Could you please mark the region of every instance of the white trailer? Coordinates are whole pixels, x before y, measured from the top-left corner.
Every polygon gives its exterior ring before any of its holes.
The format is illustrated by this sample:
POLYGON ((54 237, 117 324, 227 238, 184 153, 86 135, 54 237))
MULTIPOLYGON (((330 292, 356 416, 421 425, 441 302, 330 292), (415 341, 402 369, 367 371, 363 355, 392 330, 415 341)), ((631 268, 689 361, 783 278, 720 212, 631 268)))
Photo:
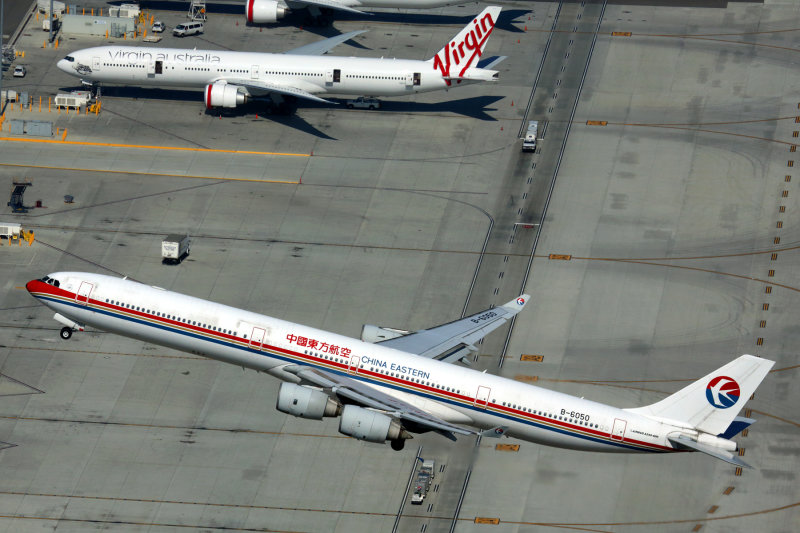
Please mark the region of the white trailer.
POLYGON ((530 121, 524 139, 523 137, 522 150, 523 152, 528 151, 535 151, 536 147, 538 130, 538 121, 530 121))
POLYGON ((73 91, 69 93, 61 93, 56 95, 55 100, 55 106, 58 107, 74 108, 79 109, 88 105, 91 100, 92 96, 90 91, 73 91))
POLYGON ((162 242, 161 250, 162 252, 162 263, 167 264, 177 264, 183 261, 190 253, 190 239, 188 235, 176 234, 170 234, 162 242))
POLYGON ((108 8, 109 16, 113 17, 130 18, 135 18, 139 17, 141 11, 139 4, 132 4, 128 3, 126 4, 122 4, 118 6, 113 6, 108 8))
POLYGON ((0 238, 5 238, 9 239, 14 238, 19 238, 21 234, 21 224, 15 223, 0 222, 0 238))

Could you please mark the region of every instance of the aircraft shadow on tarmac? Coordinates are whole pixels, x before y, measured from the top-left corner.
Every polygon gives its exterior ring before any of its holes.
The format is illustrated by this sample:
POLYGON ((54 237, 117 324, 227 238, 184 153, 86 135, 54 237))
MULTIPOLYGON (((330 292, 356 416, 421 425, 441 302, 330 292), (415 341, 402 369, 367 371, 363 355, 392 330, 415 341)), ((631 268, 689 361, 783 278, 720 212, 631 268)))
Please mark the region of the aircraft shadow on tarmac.
MULTIPOLYGON (((335 108, 343 113, 361 111, 346 109, 346 99, 331 99, 335 104, 302 101, 299 105, 291 105, 278 111, 262 99, 256 99, 233 109, 204 109, 201 91, 194 90, 151 88, 144 88, 132 86, 102 86, 102 96, 133 99, 192 102, 196 103, 198 113, 203 112, 210 116, 228 118, 251 118, 255 120, 267 119, 323 139, 338 140, 315 128, 294 112, 299 108, 335 108)), ((375 114, 386 113, 413 113, 430 114, 451 113, 485 121, 497 121, 489 112, 497 110, 492 105, 505 97, 486 95, 431 103, 407 101, 382 101, 380 110, 368 111, 375 114)), ((58 90, 65 92, 77 89, 74 87, 62 87, 58 90)))

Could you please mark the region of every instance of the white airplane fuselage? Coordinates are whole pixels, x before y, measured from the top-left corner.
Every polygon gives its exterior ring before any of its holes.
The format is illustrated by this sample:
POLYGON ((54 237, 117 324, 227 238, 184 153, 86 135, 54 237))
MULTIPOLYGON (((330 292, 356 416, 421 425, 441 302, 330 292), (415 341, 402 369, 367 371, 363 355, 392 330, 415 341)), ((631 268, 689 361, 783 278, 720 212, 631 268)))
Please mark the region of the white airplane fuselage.
POLYGON ((442 73, 434 67, 434 62, 402 59, 345 57, 335 56, 306 56, 266 53, 143 47, 103 46, 80 50, 67 56, 75 60, 61 59, 57 64, 61 70, 88 82, 145 86, 201 88, 222 80, 234 80, 274 83, 297 87, 316 95, 348 95, 397 96, 439 90, 467 83, 467 81, 452 81, 450 86, 442 77, 442 73), (76 70, 79 64, 89 69, 76 70))
MULTIPOLYGON (((123 279, 89 273, 61 272, 49 276, 60 281, 59 288, 37 279, 28 283, 27 289, 46 306, 77 323, 267 373, 286 381, 296 381, 294 376, 281 369, 290 365, 301 365, 343 375, 401 399, 446 421, 485 429, 506 426, 508 435, 522 440, 571 449, 610 452, 654 452, 677 451, 667 439, 668 434, 674 435, 678 428, 625 410, 489 374, 274 318, 123 279)), ((681 429, 687 435, 697 434, 690 429, 681 429)))

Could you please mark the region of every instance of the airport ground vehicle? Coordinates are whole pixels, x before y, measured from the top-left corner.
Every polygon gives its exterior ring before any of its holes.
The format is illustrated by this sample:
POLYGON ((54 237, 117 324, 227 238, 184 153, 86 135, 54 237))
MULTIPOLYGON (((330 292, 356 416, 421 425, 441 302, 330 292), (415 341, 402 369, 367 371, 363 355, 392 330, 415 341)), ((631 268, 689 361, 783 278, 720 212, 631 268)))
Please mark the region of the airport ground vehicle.
POLYGON ((536 147, 538 130, 538 121, 530 121, 527 130, 523 139, 522 147, 522 151, 535 151, 536 147))
POLYGON ((16 65, 13 72, 13 77, 25 77, 27 73, 27 71, 26 66, 22 65, 16 65))
POLYGON ((189 255, 191 242, 188 235, 176 234, 169 234, 162 242, 161 250, 162 256, 162 262, 165 264, 177 264, 181 262, 189 255))
POLYGON ((156 21, 151 27, 151 31, 155 33, 160 33, 165 31, 165 27, 164 23, 160 21, 156 21))
POLYGON ((360 97, 355 99, 347 100, 346 105, 349 109, 356 108, 364 108, 372 110, 381 108, 381 103, 379 99, 368 97, 360 97))
POLYGON ((173 30, 173 35, 176 36, 181 37, 204 33, 204 22, 189 22, 178 24, 173 30))

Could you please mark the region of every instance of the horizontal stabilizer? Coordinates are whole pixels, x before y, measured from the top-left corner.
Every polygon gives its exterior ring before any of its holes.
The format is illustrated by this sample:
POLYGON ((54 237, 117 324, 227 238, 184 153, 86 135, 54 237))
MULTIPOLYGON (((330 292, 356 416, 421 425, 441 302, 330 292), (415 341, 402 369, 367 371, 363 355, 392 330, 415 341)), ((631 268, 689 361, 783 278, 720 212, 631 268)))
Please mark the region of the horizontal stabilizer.
POLYGON ((679 449, 698 451, 735 465, 748 468, 753 468, 743 461, 735 454, 726 450, 700 444, 688 438, 680 436, 681 437, 669 437, 669 441, 675 445, 679 449))
POLYGON ((507 56, 491 56, 493 57, 486 58, 479 61, 476 68, 483 69, 491 69, 509 57, 507 56))
POLYGON ((725 432, 718 435, 720 437, 726 439, 730 439, 737 435, 757 421, 755 419, 737 416, 725 432))

